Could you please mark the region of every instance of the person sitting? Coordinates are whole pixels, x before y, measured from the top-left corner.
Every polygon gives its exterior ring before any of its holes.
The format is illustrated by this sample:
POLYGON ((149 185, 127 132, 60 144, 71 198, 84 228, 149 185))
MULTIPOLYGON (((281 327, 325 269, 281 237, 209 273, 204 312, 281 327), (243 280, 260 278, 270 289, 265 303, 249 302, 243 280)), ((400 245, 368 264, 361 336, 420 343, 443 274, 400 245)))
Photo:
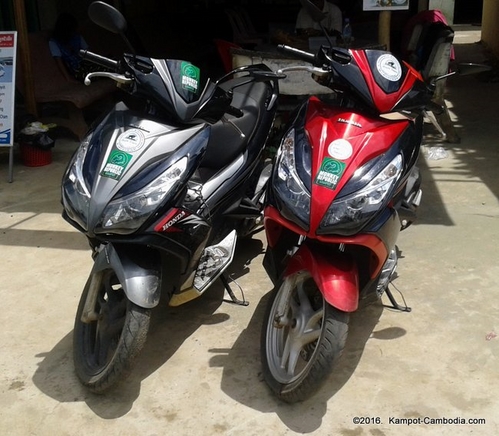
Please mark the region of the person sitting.
POLYGON ((320 25, 322 24, 330 36, 341 36, 342 32, 342 23, 343 25, 342 13, 339 7, 325 0, 308 0, 312 3, 324 13, 328 15, 321 21, 320 24, 314 21, 303 7, 300 10, 297 16, 296 25, 296 31, 298 35, 313 36, 318 36, 323 34, 320 25))
POLYGON ((82 59, 79 53, 81 49, 85 50, 88 49, 88 45, 82 36, 78 32, 79 25, 77 19, 69 13, 61 13, 55 24, 49 43, 50 52, 56 61, 59 69, 67 81, 83 81, 86 73, 82 67, 82 59))

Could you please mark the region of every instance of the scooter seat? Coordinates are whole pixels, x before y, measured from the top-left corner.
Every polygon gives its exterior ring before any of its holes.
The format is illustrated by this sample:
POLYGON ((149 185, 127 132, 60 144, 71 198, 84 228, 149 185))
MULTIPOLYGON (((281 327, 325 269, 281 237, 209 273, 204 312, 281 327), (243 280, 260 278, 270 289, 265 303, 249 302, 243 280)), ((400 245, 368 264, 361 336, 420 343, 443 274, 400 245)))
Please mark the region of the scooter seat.
POLYGON ((242 154, 257 131, 259 127, 261 118, 263 113, 266 109, 266 105, 269 93, 268 89, 268 85, 262 82, 253 82, 233 88, 233 94, 232 105, 242 111, 243 115, 239 118, 228 114, 221 120, 211 126, 211 133, 206 152, 200 166, 200 172, 205 174, 205 180, 207 172, 213 174, 230 163, 242 154))

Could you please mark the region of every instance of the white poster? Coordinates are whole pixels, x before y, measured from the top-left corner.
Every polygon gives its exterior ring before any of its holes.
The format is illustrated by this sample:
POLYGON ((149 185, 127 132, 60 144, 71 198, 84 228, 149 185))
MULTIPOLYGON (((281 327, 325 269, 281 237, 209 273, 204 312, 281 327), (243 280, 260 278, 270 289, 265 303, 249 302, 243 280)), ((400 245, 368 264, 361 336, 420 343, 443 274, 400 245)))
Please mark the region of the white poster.
POLYGON ((17 32, 13 31, 5 32, 0 32, 0 146, 13 146, 14 124, 14 108, 15 86, 16 60, 17 32))
POLYGON ((371 11, 392 10, 409 10, 409 0, 363 0, 363 11, 371 11))

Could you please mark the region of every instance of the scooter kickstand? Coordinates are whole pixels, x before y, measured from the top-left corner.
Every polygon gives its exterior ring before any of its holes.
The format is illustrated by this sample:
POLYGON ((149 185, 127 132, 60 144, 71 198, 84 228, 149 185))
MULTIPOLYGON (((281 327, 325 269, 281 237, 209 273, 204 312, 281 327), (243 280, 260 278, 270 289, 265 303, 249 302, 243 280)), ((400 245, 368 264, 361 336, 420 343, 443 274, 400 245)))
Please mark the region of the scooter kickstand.
POLYGON ((385 293, 390 301, 391 305, 392 306, 387 306, 385 307, 390 307, 397 310, 404 312, 411 312, 412 308, 407 306, 403 306, 398 303, 395 299, 392 293, 388 287, 385 289, 385 293))
MULTIPOLYGON (((232 300, 223 299, 224 303, 225 302, 231 303, 243 306, 248 306, 249 302, 244 298, 244 294, 241 295, 243 295, 243 300, 238 299, 231 288, 227 279, 224 274, 221 274, 220 277, 225 289, 229 295, 231 299, 232 300)), ((241 288, 241 292, 242 294, 242 289, 241 288)))

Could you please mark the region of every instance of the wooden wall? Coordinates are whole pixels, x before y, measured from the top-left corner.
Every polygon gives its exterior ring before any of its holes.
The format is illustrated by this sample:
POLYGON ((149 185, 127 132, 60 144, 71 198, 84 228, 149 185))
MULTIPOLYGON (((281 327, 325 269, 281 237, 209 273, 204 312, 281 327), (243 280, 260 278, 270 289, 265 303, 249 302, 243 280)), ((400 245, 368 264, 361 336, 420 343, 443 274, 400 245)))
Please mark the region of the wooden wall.
POLYGON ((499 60, 499 34, 498 30, 499 16, 499 2, 496 0, 483 0, 482 31, 482 39, 484 43, 494 54, 499 60))

